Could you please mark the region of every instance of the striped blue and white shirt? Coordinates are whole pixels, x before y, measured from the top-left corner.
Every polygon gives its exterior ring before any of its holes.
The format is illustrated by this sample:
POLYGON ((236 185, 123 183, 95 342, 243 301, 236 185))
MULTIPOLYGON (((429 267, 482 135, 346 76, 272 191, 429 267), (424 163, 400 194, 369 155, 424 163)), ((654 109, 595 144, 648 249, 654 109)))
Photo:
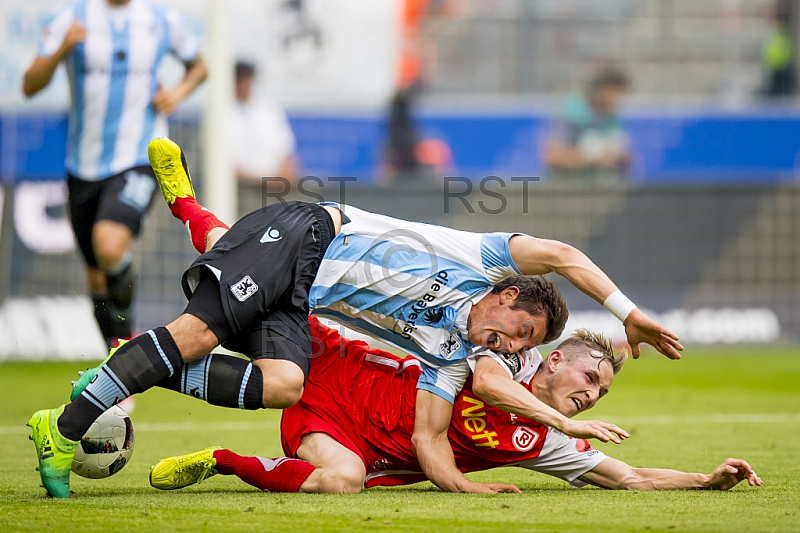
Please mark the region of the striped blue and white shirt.
POLYGON ((472 305, 491 292, 492 285, 507 277, 521 273, 512 260, 509 248, 510 233, 474 233, 421 223, 406 221, 364 211, 351 206, 339 206, 350 221, 342 225, 341 231, 327 249, 310 292, 310 303, 313 314, 332 319, 348 327, 388 342, 421 360, 425 368, 419 387, 435 393, 451 402, 468 375, 467 357, 487 349, 468 342, 467 321, 472 305))
POLYGON ((59 49, 70 26, 77 20, 86 29, 86 40, 75 47, 66 61, 71 92, 66 168, 69 173, 86 180, 101 180, 135 166, 147 165, 147 144, 154 137, 165 136, 167 132, 166 117, 157 113, 150 103, 158 88, 157 70, 166 54, 171 53, 183 62, 193 61, 198 53, 198 43, 179 14, 171 9, 154 6, 145 0, 132 0, 124 6, 110 6, 106 0, 78 0, 61 9, 45 27, 38 55, 50 57, 59 49))

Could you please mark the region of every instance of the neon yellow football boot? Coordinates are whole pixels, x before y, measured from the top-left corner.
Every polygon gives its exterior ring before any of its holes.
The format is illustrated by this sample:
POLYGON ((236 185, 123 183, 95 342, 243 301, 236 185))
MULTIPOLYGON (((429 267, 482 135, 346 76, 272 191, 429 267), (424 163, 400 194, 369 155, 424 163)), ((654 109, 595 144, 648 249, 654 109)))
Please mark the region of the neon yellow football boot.
POLYGON ((168 205, 172 205, 177 198, 190 197, 194 198, 195 196, 187 163, 181 148, 174 142, 167 138, 157 138, 150 141, 148 145, 148 157, 164 197, 168 205))
POLYGON ((185 455, 166 458, 161 460, 151 468, 149 477, 151 486, 161 490, 171 490, 183 488, 193 484, 200 483, 206 479, 219 473, 214 469, 217 460, 212 456, 214 452, 222 447, 211 447, 203 450, 185 455))
POLYGON ((51 497, 58 498, 67 498, 71 495, 69 488, 71 467, 74 455, 78 442, 67 439, 60 434, 57 427, 57 419, 63 412, 65 406, 63 405, 55 409, 41 410, 33 414, 27 425, 33 429, 30 438, 33 442, 37 453, 39 464, 38 469, 43 486, 51 497))

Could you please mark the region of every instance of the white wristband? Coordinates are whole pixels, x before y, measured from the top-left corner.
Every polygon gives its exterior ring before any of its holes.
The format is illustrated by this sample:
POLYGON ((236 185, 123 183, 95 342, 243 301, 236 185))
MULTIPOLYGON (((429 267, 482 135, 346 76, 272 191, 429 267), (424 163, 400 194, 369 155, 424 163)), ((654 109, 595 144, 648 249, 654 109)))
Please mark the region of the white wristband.
POLYGON ((617 290, 610 295, 609 295, 603 303, 603 306, 623 322, 633 310, 638 307, 619 290, 617 290))

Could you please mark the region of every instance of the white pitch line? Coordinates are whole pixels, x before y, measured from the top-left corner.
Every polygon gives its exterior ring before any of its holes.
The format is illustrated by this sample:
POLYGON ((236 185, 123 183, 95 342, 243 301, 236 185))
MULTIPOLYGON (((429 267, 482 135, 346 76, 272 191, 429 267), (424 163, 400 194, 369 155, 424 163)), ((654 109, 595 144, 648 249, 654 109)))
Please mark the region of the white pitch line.
MULTIPOLYGON (((640 424, 645 425, 688 425, 711 424, 787 424, 800 423, 800 413, 751 413, 747 414, 727 414, 684 416, 663 415, 649 416, 618 416, 608 415, 600 418, 622 425, 640 424)), ((278 429, 279 423, 272 421, 260 422, 223 422, 200 424, 189 422, 159 423, 135 423, 136 432, 215 431, 238 431, 271 430, 278 429)), ((11 426, 0 426, 0 435, 28 434, 30 430, 23 424, 11 426)))

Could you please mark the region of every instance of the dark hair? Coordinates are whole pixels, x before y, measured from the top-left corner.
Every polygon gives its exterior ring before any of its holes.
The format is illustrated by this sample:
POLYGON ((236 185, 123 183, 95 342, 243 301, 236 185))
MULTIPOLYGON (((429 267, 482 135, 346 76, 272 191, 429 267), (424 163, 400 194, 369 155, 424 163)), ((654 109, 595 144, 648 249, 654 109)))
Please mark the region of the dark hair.
POLYGON ((609 67, 602 70, 589 82, 589 90, 590 94, 603 87, 609 86, 624 89, 628 88, 629 84, 629 80, 625 73, 618 69, 609 67))
POLYGON ((237 79, 243 77, 248 77, 255 76, 256 70, 255 64, 251 62, 243 60, 238 60, 235 65, 235 75, 237 79))
POLYGON ((563 333, 569 313, 567 306, 562 296, 553 283, 541 276, 518 275, 506 278, 493 286, 492 293, 499 293, 510 287, 517 287, 520 293, 511 309, 515 310, 520 309, 531 314, 544 314, 546 318, 546 331, 543 343, 548 343, 557 339, 563 333))

